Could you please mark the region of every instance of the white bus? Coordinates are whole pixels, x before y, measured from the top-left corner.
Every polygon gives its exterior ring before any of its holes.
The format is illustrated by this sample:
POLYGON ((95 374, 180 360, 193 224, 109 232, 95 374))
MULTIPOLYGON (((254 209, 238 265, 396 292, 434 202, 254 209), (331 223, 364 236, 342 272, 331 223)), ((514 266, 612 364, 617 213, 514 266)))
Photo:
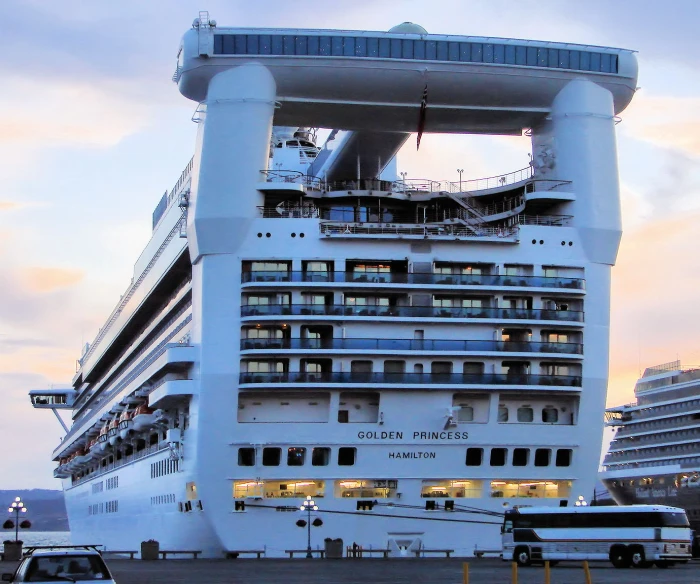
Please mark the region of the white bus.
POLYGON ((538 507, 521 507, 506 511, 502 531, 502 558, 526 566, 534 562, 570 560, 609 560, 617 568, 635 567, 646 568, 654 565, 664 569, 678 562, 685 562, 691 558, 691 532, 686 514, 683 509, 659 505, 631 505, 627 506, 538 507))

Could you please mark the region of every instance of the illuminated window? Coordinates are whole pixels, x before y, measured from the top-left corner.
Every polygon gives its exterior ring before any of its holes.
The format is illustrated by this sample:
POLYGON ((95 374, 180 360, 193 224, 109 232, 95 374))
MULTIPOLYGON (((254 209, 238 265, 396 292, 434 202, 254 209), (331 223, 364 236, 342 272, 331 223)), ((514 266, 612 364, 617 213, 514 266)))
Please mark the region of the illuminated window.
POLYGON ((422 480, 421 497, 426 498, 480 498, 482 493, 483 485, 483 481, 478 480, 456 479, 448 479, 444 480, 422 480))
POLYGON ((291 447, 288 449, 287 462, 287 466, 303 466, 305 461, 306 448, 300 447, 291 447))

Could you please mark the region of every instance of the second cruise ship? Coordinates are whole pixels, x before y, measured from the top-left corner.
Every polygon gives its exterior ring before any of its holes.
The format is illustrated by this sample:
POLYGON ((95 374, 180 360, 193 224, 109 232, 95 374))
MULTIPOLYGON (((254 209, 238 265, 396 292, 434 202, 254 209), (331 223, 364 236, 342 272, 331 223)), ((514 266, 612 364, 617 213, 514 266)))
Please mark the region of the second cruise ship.
POLYGON ((199 125, 194 157, 153 213, 153 236, 136 263, 131 283, 91 344, 84 349, 71 388, 31 392, 34 407, 70 411, 73 423, 53 453, 56 477, 62 480, 74 543, 102 543, 112 549, 135 549, 140 541, 155 539, 166 549, 198 549, 211 556, 257 549, 273 557, 331 539, 398 556, 453 550, 456 555, 470 555, 476 546, 497 547, 504 509, 523 504, 571 505, 593 493, 601 443, 608 365, 610 276, 621 235, 615 123, 635 92, 638 65, 631 50, 560 43, 432 34, 408 22, 387 32, 226 28, 201 15, 182 39, 174 78, 182 94, 197 104, 194 119, 199 125), (414 132, 529 135, 532 161, 528 167, 481 180, 416 180, 396 171, 395 155, 414 132), (318 146, 314 128, 334 128, 318 146), (310 533, 296 525, 311 518, 310 533), (318 509, 300 512, 305 500, 318 509))

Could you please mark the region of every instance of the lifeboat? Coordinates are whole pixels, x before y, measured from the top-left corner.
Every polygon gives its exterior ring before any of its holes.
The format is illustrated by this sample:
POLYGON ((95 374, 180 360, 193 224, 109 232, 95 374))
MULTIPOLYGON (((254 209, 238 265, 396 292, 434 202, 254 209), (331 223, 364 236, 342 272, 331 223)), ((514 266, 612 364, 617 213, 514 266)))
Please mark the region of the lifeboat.
POLYGON ((106 450, 108 445, 108 431, 109 429, 108 424, 104 424, 100 430, 98 438, 99 447, 100 447, 102 451, 106 450))
POLYGON ((86 452, 85 448, 80 448, 76 453, 75 457, 73 461, 76 467, 80 467, 90 461, 91 457, 86 452))
POLYGON ((89 454, 90 458, 93 459, 100 456, 102 449, 98 438, 93 438, 95 439, 90 440, 87 447, 89 454))
POLYGON ((119 433, 119 437, 123 440, 127 438, 131 430, 133 423, 132 419, 133 417, 133 411, 129 410, 125 410, 120 416, 118 422, 119 433))
POLYGON ((116 418, 109 423, 108 428, 108 441, 110 445, 114 446, 119 438, 119 420, 116 418))
POLYGON ((134 412, 133 421, 134 430, 139 431, 145 430, 153 425, 160 415, 160 410, 154 410, 143 404, 138 406, 134 412))

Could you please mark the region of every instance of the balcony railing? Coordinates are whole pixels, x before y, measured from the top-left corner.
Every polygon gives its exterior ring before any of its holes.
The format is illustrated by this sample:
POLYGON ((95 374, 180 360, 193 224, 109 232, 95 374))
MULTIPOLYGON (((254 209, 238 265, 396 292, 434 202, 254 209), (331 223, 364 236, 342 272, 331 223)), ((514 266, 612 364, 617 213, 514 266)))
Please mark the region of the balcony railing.
POLYGON ((585 280, 567 277, 521 276, 481 274, 454 274, 389 272, 365 273, 336 271, 332 272, 312 271, 246 271, 241 274, 242 283, 261 282, 318 282, 341 283, 381 283, 404 284, 448 285, 471 286, 509 286, 530 287, 583 290, 585 286, 585 280))
POLYGON ((424 306, 360 306, 305 304, 292 304, 288 305, 257 305, 241 307, 241 317, 284 315, 362 317, 445 318, 462 318, 520 320, 563 321, 583 322, 584 313, 581 311, 563 310, 472 307, 459 307, 455 308, 424 306))
POLYGON ((556 343, 521 341, 467 340, 424 340, 402 339, 336 338, 328 339, 286 338, 284 339, 241 339, 240 345, 242 350, 329 350, 366 350, 464 352, 522 352, 543 353, 582 354, 584 345, 577 343, 556 343))
POLYGON ((421 385, 425 384, 442 385, 501 385, 558 386, 581 387, 581 376, 535 374, 479 373, 470 374, 462 373, 395 373, 379 372, 375 373, 353 372, 255 372, 253 373, 241 373, 239 380, 241 384, 276 384, 297 383, 388 384, 421 385))

